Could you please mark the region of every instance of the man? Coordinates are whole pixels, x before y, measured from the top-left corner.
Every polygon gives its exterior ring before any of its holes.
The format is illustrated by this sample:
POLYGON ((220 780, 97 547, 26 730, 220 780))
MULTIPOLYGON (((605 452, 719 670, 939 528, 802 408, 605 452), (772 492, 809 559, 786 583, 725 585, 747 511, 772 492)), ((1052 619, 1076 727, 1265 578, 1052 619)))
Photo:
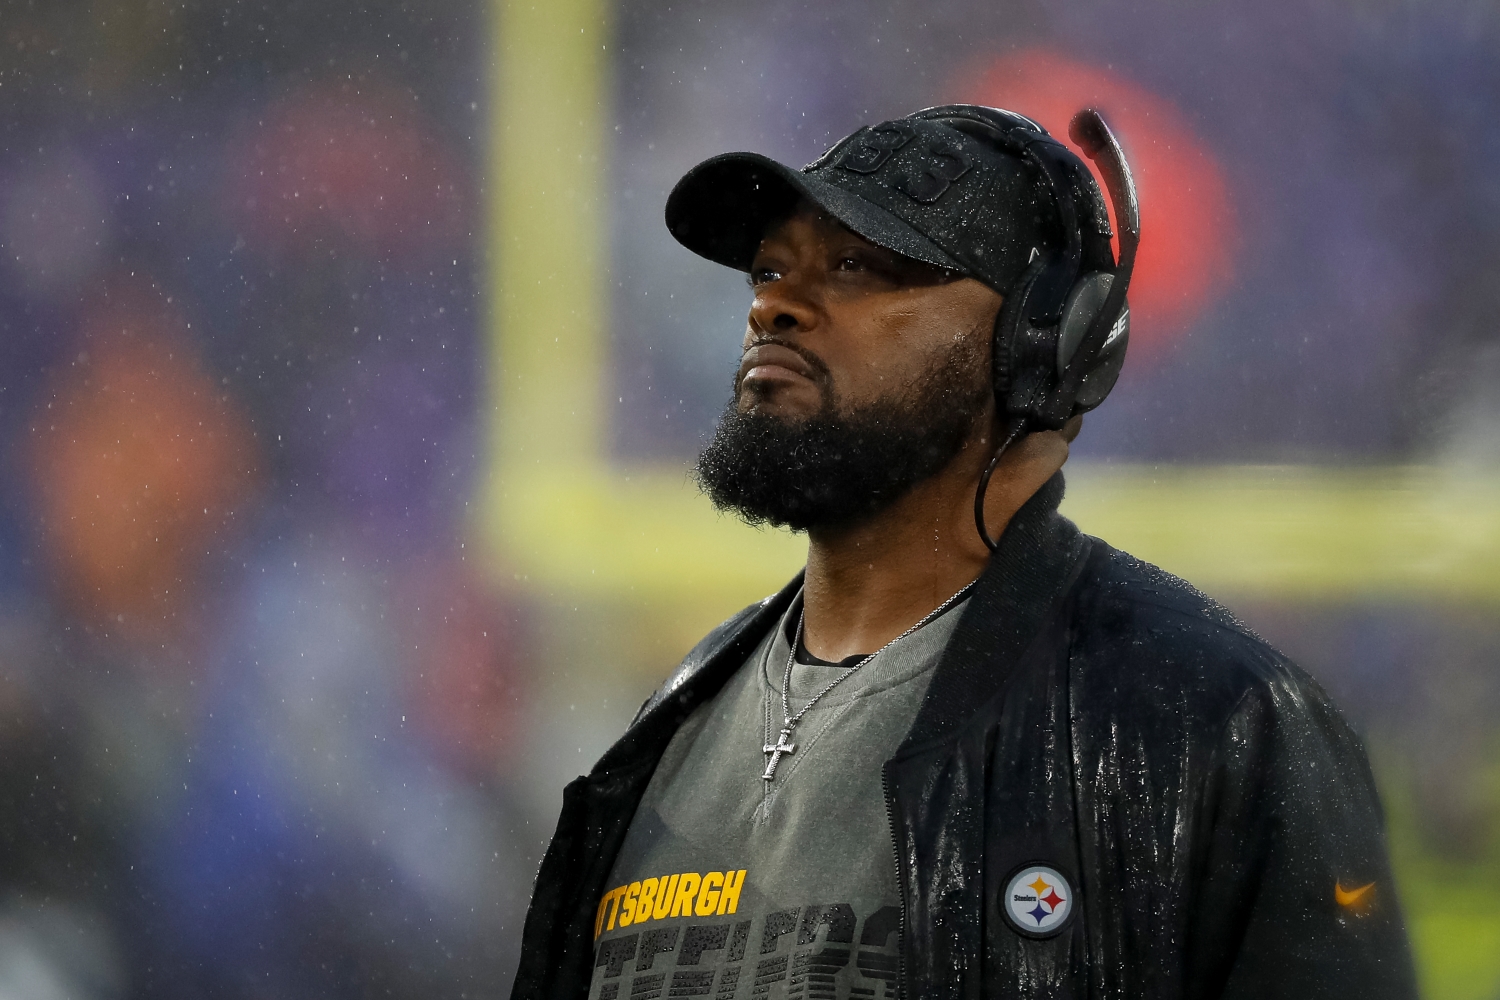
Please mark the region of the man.
POLYGON ((689 171, 668 199, 668 227, 689 249, 747 272, 754 294, 732 399, 698 465, 699 482, 718 507, 808 532, 806 572, 704 638, 589 775, 570 784, 527 918, 515 997, 1230 997, 1411 997, 1415 990, 1372 781, 1356 738, 1307 676, 1191 586, 1081 533, 1057 512, 1069 442, 1115 380, 1128 336, 1124 298, 1137 232, 1129 175, 1101 121, 1081 114, 1075 134, 1104 169, 1123 232, 1116 262, 1105 204, 1086 166, 1029 119, 995 109, 951 105, 857 131, 801 172, 749 153, 717 157, 689 171))

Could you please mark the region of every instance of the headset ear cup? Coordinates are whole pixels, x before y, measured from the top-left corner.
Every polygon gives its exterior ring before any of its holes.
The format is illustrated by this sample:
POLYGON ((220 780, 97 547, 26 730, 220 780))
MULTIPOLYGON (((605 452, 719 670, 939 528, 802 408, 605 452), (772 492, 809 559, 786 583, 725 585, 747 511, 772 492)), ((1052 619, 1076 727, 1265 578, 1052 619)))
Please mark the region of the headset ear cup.
POLYGON ((1022 378, 1028 367, 1034 367, 1031 346, 1025 339, 1031 328, 1029 318, 1038 289, 1038 279, 1047 271, 1049 262, 1039 255, 1027 267, 1005 295, 996 319, 992 344, 992 381, 998 408, 1001 413, 1012 412, 1007 406, 1018 387, 1018 380, 1031 382, 1036 380, 1022 378))
POLYGON ((1102 403, 1114 387, 1124 364, 1129 341, 1129 310, 1127 304, 1091 368, 1085 375, 1075 399, 1075 413, 1082 413, 1093 409, 1102 403))
POLYGON ((1081 277, 1069 292, 1060 322, 1057 346, 1056 368, 1057 376, 1061 378, 1093 321, 1107 298, 1114 276, 1101 272, 1094 272, 1081 277))
MULTIPOLYGON (((1083 276, 1070 292, 1059 328, 1056 363, 1057 377, 1061 380, 1077 349, 1100 310, 1104 307, 1115 277, 1107 272, 1095 272, 1083 276)), ((1129 313, 1127 305, 1095 357, 1083 360, 1087 367, 1073 403, 1073 413, 1085 412, 1098 406, 1113 387, 1122 367, 1128 339, 1129 313)))
POLYGON ((995 333, 990 341, 990 380, 995 388, 995 403, 1002 412, 1005 408, 1005 397, 1010 396, 1011 386, 1016 379, 1016 330, 1022 311, 1022 304, 1026 299, 1026 281, 1024 275, 1022 280, 1013 284, 1001 304, 1001 309, 995 316, 995 333))

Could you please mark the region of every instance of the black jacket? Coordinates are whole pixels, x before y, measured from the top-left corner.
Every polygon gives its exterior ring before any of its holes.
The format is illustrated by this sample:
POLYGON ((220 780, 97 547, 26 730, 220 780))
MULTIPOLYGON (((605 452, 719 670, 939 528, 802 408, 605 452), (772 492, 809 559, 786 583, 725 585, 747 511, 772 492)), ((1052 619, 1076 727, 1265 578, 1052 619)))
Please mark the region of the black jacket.
MULTIPOLYGON (((1017 514, 955 628, 910 732, 884 772, 903 907, 899 985, 904 997, 1414 998, 1414 978, 1383 841, 1381 812, 1358 739, 1309 677, 1190 585, 1086 535, 1055 511, 1064 490, 1058 475, 1017 514), (1008 875, 1031 863, 1045 863, 1071 882, 1078 905, 1057 933, 1045 939, 1019 934, 1001 910, 1008 875)), ((739 668, 796 594, 798 581, 723 623, 697 646, 592 771, 567 786, 557 831, 540 868, 526 924, 513 998, 582 998, 591 982, 596 907, 633 814, 660 757, 680 723, 739 668)))

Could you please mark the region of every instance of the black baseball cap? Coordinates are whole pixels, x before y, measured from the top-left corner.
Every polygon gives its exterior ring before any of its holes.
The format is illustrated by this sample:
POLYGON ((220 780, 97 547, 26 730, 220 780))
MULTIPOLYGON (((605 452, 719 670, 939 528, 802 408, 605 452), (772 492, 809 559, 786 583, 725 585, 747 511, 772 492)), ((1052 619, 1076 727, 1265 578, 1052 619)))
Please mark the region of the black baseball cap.
MULTIPOLYGON (((1044 182, 1024 155, 1007 150, 986 136, 1020 129, 1030 140, 1054 143, 1066 158, 1077 160, 1036 122, 1012 112, 974 106, 947 106, 862 128, 835 144, 814 162, 798 170, 756 153, 740 152, 715 156, 690 169, 669 193, 665 213, 667 227, 680 244, 708 259, 746 272, 768 227, 788 216, 803 198, 871 242, 920 261, 959 271, 1005 293, 1035 255, 1057 247, 1064 241, 1058 210, 1044 182), (970 128, 979 118, 982 111, 986 129, 970 128)), ((1097 187, 1081 161, 1075 182, 1097 187)))

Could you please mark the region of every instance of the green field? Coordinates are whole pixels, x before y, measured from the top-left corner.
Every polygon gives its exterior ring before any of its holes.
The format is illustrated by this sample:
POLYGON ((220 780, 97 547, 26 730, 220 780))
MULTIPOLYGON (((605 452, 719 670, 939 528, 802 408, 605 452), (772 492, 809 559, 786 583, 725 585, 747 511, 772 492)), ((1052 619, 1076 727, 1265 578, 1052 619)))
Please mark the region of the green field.
MULTIPOLYGON (((1391 852, 1424 995, 1427 1000, 1495 1000, 1500 997, 1500 836, 1491 822, 1489 840, 1476 856, 1446 857, 1427 843, 1422 833, 1419 813, 1409 793, 1411 777, 1386 754, 1377 753, 1388 819, 1391 852)), ((1498 762, 1483 776, 1474 792, 1494 807, 1500 787, 1500 766, 1498 762)))

